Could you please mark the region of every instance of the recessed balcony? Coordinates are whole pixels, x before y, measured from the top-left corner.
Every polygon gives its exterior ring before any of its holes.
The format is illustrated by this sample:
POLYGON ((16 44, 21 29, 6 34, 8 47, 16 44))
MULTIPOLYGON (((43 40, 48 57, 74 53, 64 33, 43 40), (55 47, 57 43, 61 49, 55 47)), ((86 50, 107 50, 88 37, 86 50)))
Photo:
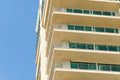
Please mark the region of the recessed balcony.
POLYGON ((69 44, 64 43, 59 45, 57 43, 56 45, 56 49, 55 46, 51 50, 51 52, 48 57, 47 72, 48 73, 49 73, 51 69, 52 69, 54 64, 60 62, 64 61, 65 60, 74 61, 89 62, 99 63, 110 64, 120 64, 120 52, 114 51, 110 51, 98 50, 94 50, 91 48, 85 49, 69 48, 69 46, 66 46, 69 44))

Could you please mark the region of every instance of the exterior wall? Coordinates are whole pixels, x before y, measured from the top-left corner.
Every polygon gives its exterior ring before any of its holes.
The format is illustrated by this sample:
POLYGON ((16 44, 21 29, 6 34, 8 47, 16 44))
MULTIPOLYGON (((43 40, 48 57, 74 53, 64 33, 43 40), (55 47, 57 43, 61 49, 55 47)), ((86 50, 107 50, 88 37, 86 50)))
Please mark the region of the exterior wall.
POLYGON ((40 47, 41 57, 41 70, 40 68, 41 72, 41 80, 47 80, 46 69, 47 59, 45 54, 46 52, 46 47, 45 34, 45 30, 42 26, 41 28, 41 32, 40 33, 41 39, 41 43, 42 43, 40 47))
MULTIPOLYGON (((46 26, 42 26, 42 18, 43 6, 44 6, 43 4, 43 0, 40 0, 40 4, 38 14, 38 18, 40 18, 40 21, 41 23, 38 23, 39 20, 37 20, 37 24, 36 31, 37 31, 39 27, 37 26, 40 25, 40 41, 41 45, 40 43, 40 48, 37 48, 41 51, 39 51, 39 55, 36 56, 40 59, 36 59, 39 60, 40 60, 40 69, 38 68, 39 64, 37 64, 37 71, 35 72, 39 73, 37 76, 37 80, 54 80, 54 79, 53 75, 52 76, 51 78, 51 74, 53 74, 55 74, 54 71, 54 69, 55 68, 70 69, 71 67, 71 60, 66 59, 66 58, 57 63, 54 61, 51 61, 52 58, 53 60, 53 55, 49 55, 52 54, 53 51, 50 51, 51 48, 49 48, 48 53, 50 53, 50 54, 46 56, 46 50, 47 44, 50 44, 50 47, 54 45, 54 47, 61 48, 69 48, 70 50, 69 45, 69 41, 67 39, 66 41, 64 40, 59 43, 55 42, 52 43, 53 37, 53 33, 52 35, 48 35, 48 37, 50 36, 51 41, 48 41, 47 43, 46 36, 47 32, 50 33, 50 31, 48 30, 50 30, 48 25, 46 26), (48 59, 51 58, 50 61, 51 64, 50 67, 48 70, 50 70, 48 71, 52 73, 50 74, 48 74, 46 73, 48 66, 48 61, 49 63, 48 59), (53 63, 54 67, 54 68, 52 66, 51 67, 52 63, 53 62, 55 63, 53 63), (67 40, 68 42, 66 42, 67 40)), ((68 29, 68 25, 67 23, 65 24, 53 24, 52 29, 57 29, 66 30, 68 29)), ((66 12, 66 9, 64 8, 52 8, 52 12, 66 12)), ((120 14, 118 11, 117 13, 116 11, 115 16, 120 16, 120 14)), ((46 1, 46 4, 49 4, 48 3, 48 1, 46 1)), ((111 1, 115 1, 117 0, 113 0, 111 1)), ((46 18, 46 16, 43 17, 46 18)), ((53 18, 49 19, 50 20, 53 18)), ((119 31, 120 33, 120 28, 119 31)), ((95 51, 95 46, 94 49, 95 51)), ((107 0, 109 1, 111 0, 107 0)), ((48 6, 48 5, 45 5, 47 6, 48 6)), ((46 8, 45 10, 47 10, 46 8)), ((44 15, 46 15, 45 13, 44 15)), ((54 31, 53 32, 54 34, 54 31)), ((63 39, 63 36, 62 37, 63 39)))

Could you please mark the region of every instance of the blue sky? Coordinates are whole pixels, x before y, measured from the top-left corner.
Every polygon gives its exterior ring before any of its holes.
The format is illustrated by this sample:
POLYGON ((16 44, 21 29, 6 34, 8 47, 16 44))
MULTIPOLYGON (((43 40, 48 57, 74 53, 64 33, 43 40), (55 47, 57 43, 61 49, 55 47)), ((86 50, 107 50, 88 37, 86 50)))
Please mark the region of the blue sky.
POLYGON ((40 0, 0 0, 0 80, 35 80, 35 72, 36 68, 35 61, 36 43, 35 25, 36 25, 37 12, 39 1, 40 0))

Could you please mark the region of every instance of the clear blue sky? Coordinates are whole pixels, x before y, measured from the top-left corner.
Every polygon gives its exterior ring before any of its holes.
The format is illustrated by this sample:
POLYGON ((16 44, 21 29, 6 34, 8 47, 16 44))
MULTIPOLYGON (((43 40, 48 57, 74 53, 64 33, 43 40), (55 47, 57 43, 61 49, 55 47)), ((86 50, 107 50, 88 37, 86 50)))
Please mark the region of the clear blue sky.
POLYGON ((0 0, 0 80, 35 80, 35 74, 36 68, 35 61, 36 43, 35 25, 36 25, 37 12, 39 1, 40 0, 0 0))

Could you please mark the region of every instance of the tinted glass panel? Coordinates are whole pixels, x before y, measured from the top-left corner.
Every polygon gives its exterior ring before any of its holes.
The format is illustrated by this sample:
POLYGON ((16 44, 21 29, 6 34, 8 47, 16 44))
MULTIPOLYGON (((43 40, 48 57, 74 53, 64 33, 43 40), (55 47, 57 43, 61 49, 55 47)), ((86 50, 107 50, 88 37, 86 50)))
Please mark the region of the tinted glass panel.
POLYGON ((89 44, 87 45, 87 49, 93 50, 94 48, 94 46, 89 44))
POLYGON ((89 69, 94 70, 96 70, 96 64, 89 64, 89 69))
POLYGON ((105 28, 106 33, 107 32, 114 33, 114 29, 109 28, 105 28))
POLYGON ((118 48, 118 51, 120 51, 120 45, 118 48))
POLYGON ((72 9, 66 9, 67 12, 72 12, 72 9))
POLYGON ((96 48, 98 50, 107 50, 107 46, 101 45, 97 45, 96 48))
POLYGON ((71 48, 75 48, 75 43, 69 43, 69 47, 71 48))
POLYGON ((100 15, 102 15, 102 12, 100 11, 93 11, 93 14, 100 15))
POLYGON ((99 70, 110 71, 110 65, 99 64, 98 67, 99 70))
POLYGON ((86 44, 81 44, 77 43, 76 46, 78 48, 82 49, 86 49, 86 44))
POLYGON ((118 33, 118 29, 115 29, 115 33, 118 33))
POLYGON ((82 26, 75 26, 75 30, 84 30, 84 27, 82 26))
POLYGON ((84 14, 89 14, 89 10, 84 10, 84 12, 83 10, 84 14))
POLYGON ((82 10, 73 9, 75 10, 72 10, 76 13, 82 13, 82 10))
POLYGON ((108 50, 111 51, 117 51, 117 47, 115 46, 108 46, 108 50))
POLYGON ((76 69, 77 67, 77 63, 71 63, 71 68, 72 68, 76 69))
POLYGON ((74 26, 72 25, 68 25, 68 29, 70 30, 74 30, 74 26))
POLYGON ((103 15, 111 16, 111 12, 103 12, 103 15))
POLYGON ((85 31, 92 31, 91 27, 85 26, 85 31))
POLYGON ((120 72, 120 66, 114 65, 111 66, 112 71, 116 71, 120 72))
POLYGON ((95 31, 98 32, 104 32, 104 28, 95 28, 95 31))
POLYGON ((78 66, 79 69, 90 69, 87 67, 89 67, 87 63, 79 63, 78 66))
POLYGON ((112 16, 115 16, 115 14, 116 13, 112 12, 112 16))

